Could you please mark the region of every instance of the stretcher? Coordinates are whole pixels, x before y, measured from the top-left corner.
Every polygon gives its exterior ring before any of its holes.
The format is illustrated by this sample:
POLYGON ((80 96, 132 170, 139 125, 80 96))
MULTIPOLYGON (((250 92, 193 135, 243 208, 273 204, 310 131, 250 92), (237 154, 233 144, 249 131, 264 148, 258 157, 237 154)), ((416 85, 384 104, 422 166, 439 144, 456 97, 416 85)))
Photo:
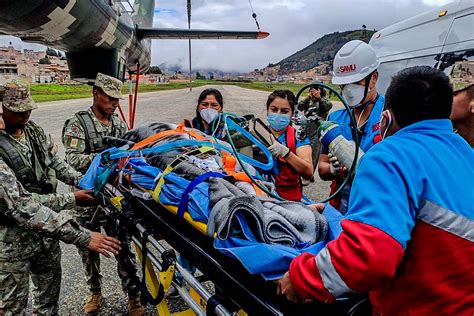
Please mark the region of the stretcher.
MULTIPOLYGON (((356 295, 338 300, 331 306, 317 301, 309 304, 294 304, 276 294, 277 283, 260 274, 250 273, 251 269, 216 249, 217 232, 209 235, 209 227, 202 221, 195 218, 189 208, 183 207, 181 202, 186 199, 185 205, 189 204, 187 191, 194 181, 189 181, 178 206, 163 202, 162 198, 167 176, 172 175, 175 167, 184 161, 184 156, 206 154, 210 152, 222 152, 224 175, 236 182, 247 182, 252 185, 256 195, 266 193, 273 195, 261 183, 253 179, 254 175, 242 166, 249 165, 257 165, 260 169, 268 170, 272 167, 271 156, 267 151, 267 162, 255 161, 237 153, 232 142, 230 147, 217 141, 213 142, 192 130, 186 130, 179 126, 173 130, 160 131, 141 140, 125 141, 115 146, 125 145, 118 150, 107 153, 108 163, 104 166, 97 165, 91 169, 103 169, 94 181, 103 182, 97 192, 102 200, 102 210, 109 223, 113 223, 114 229, 112 233, 124 241, 131 239, 140 262, 141 277, 137 277, 135 281, 141 288, 143 299, 149 303, 157 306, 159 315, 169 315, 170 313, 165 297, 171 286, 175 287, 182 298, 189 306, 189 310, 176 314, 259 315, 316 315, 358 315, 367 312, 367 298, 363 295, 356 295), (156 173, 155 183, 148 188, 138 180, 134 181, 133 157, 147 155, 157 155, 168 153, 172 148, 192 147, 185 154, 175 153, 174 159, 166 160, 166 167, 161 166, 161 171, 156 173), (202 273, 201 277, 197 277, 177 261, 175 252, 164 245, 163 240, 168 244, 202 273), (213 292, 201 283, 211 281, 214 286, 213 292), (188 138, 176 138, 176 132, 188 138), (176 272, 182 276, 182 283, 176 276, 176 272), (245 171, 236 169, 236 164, 245 171), (117 174, 110 177, 112 170, 117 174)), ((133 254, 125 248, 116 259, 133 273, 133 254)), ((248 138, 253 139, 251 135, 237 125, 228 123, 248 138)), ((216 172, 207 172, 204 179, 217 176, 216 172)), ((265 153, 266 147, 260 143, 260 149, 265 153)), ((134 168, 143 169, 139 162, 134 168)))
MULTIPOLYGON (((277 283, 265 280, 259 275, 252 275, 235 260, 226 256, 214 248, 212 241, 183 219, 176 216, 152 200, 147 200, 120 192, 108 183, 100 194, 108 220, 113 220, 118 229, 117 236, 131 236, 142 264, 141 274, 146 276, 145 281, 141 278, 138 282, 148 302, 157 305, 159 315, 170 315, 164 296, 171 284, 176 287, 180 295, 196 315, 257 315, 359 315, 361 306, 367 302, 365 296, 356 296, 340 300, 331 305, 318 302, 307 304, 295 304, 276 294, 277 283), (197 278, 177 262, 175 254, 162 244, 160 240, 164 240, 176 251, 187 258, 205 277, 197 278), (211 292, 201 283, 208 280, 214 284, 217 293, 211 292), (174 271, 180 272, 186 285, 178 284, 174 277, 174 271)), ((126 254, 117 258, 126 267, 132 263, 126 254)))

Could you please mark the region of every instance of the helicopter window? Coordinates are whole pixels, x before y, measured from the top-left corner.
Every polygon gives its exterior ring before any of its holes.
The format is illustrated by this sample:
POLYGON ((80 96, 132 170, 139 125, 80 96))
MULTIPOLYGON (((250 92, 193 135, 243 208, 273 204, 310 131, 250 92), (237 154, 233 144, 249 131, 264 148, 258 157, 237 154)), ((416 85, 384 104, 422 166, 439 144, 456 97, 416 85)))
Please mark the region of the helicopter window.
POLYGON ((378 69, 379 76, 377 84, 377 89, 379 93, 384 94, 390 83, 392 76, 397 72, 402 69, 406 68, 407 60, 398 60, 396 61, 386 62, 381 64, 378 69))
POLYGON ((473 39, 474 18, 474 14, 469 14, 455 19, 448 35, 445 45, 456 44, 465 41, 472 41, 473 39))
POLYGON ((412 59, 409 59, 407 63, 406 68, 416 66, 426 66, 435 67, 437 62, 436 57, 436 55, 432 55, 428 56, 425 56, 412 59))

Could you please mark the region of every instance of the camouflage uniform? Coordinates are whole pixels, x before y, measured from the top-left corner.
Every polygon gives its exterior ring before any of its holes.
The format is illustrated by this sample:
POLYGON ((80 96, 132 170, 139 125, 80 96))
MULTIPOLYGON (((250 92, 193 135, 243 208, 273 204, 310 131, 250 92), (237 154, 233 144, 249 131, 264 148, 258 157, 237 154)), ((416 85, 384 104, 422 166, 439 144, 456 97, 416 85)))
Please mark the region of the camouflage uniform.
POLYGON ((27 192, 17 180, 12 170, 0 159, 0 315, 20 315, 25 313, 28 297, 29 273, 34 273, 49 285, 42 289, 52 292, 45 296, 45 300, 36 312, 41 315, 57 314, 57 297, 60 287, 60 283, 55 282, 57 277, 57 267, 60 260, 60 251, 50 255, 43 236, 47 235, 54 238, 58 238, 67 243, 72 243, 84 247, 90 243, 91 233, 78 225, 70 215, 55 213, 48 206, 57 210, 75 206, 75 200, 72 194, 37 195, 27 192))
MULTIPOLYGON (((308 110, 312 109, 316 109, 316 115, 323 120, 327 119, 329 111, 330 111, 333 105, 330 101, 323 97, 317 99, 308 97, 298 103, 297 108, 298 110, 303 112, 308 117, 308 110)), ((306 126, 306 133, 310 140, 312 148, 312 153, 313 169, 315 170, 317 166, 321 149, 319 138, 318 129, 318 123, 309 121, 306 126)))
MULTIPOLYGON (((81 111, 77 113, 71 118, 66 121, 63 130, 62 140, 66 150, 66 161, 77 170, 85 173, 96 155, 105 149, 100 139, 105 136, 122 137, 127 130, 125 123, 115 114, 109 118, 109 124, 105 125, 97 119, 91 108, 86 111, 81 111)), ((100 256, 96 253, 83 248, 77 248, 82 259, 87 281, 90 291, 96 293, 101 292, 102 276, 100 273, 100 256)), ((103 75, 99 73, 94 86, 100 87, 107 95, 116 98, 121 98, 120 92, 122 84, 119 80, 103 75)), ((76 207, 73 214, 78 222, 82 225, 88 225, 97 208, 76 207)), ((136 287, 132 282, 126 271, 118 264, 118 274, 121 279, 123 291, 132 295, 136 295, 137 291, 136 287)), ((94 231, 100 231, 99 223, 94 227, 86 226, 94 231)), ((108 227, 103 227, 106 231, 108 227)))
MULTIPOLYGON (((4 131, 0 131, 0 156, 3 160, 14 172, 16 177, 29 192, 43 194, 55 192, 58 179, 68 184, 75 184, 82 175, 67 164, 57 154, 52 152, 53 145, 50 137, 47 137, 43 129, 31 120, 26 126, 21 137, 15 138, 4 131)), ((33 285, 33 311, 39 314, 48 314, 57 313, 61 278, 60 251, 59 240, 44 237, 39 239, 41 245, 37 247, 35 261, 30 268, 33 285)), ((35 109, 36 105, 29 95, 28 87, 26 83, 20 80, 13 80, 8 82, 1 87, 2 99, 2 105, 7 109, 14 112, 23 112, 35 109)), ((10 247, 25 247, 12 243, 10 247)), ((3 269, 8 270, 8 261, 3 269)), ((7 236, 10 243, 14 241, 7 236)), ((13 265, 15 259, 11 257, 13 265)), ((68 199, 71 201, 71 194, 68 199)))
POLYGON ((297 108, 300 111, 302 111, 306 113, 308 110, 313 108, 316 109, 316 113, 321 119, 325 120, 327 117, 329 112, 332 108, 332 103, 327 99, 323 97, 322 97, 318 99, 307 97, 306 98, 298 103, 297 108))

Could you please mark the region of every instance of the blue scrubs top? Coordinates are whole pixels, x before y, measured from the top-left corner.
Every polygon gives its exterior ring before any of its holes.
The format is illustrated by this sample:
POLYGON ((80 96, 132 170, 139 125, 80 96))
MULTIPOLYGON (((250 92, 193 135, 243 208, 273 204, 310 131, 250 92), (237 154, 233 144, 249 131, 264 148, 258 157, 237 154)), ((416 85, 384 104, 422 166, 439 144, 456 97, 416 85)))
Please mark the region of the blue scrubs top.
MULTIPOLYGON (((367 122, 363 128, 363 133, 361 139, 359 139, 360 143, 360 148, 366 153, 373 145, 381 140, 380 132, 380 128, 379 124, 382 111, 383 113, 384 103, 384 96, 379 95, 375 103, 371 113, 367 122)), ((351 131, 350 126, 350 119, 349 115, 345 109, 341 110, 338 110, 330 114, 328 118, 329 121, 333 121, 339 124, 343 131, 343 136, 349 140, 353 140, 351 131)))

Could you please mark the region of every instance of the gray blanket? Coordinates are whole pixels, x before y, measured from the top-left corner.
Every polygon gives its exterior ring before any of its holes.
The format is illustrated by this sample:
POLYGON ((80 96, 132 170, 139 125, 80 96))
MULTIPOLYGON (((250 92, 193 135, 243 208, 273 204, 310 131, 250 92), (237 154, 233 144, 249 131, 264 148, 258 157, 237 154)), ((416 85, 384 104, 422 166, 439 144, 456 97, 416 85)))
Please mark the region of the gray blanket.
POLYGON ((278 244, 293 247, 300 243, 314 243, 325 239, 328 231, 328 225, 325 217, 299 203, 286 201, 282 202, 271 198, 260 198, 246 194, 236 186, 225 180, 213 178, 210 182, 210 192, 212 209, 208 223, 208 235, 212 237, 216 232, 219 239, 226 239, 231 235, 244 233, 245 229, 241 229, 244 224, 256 237, 258 241, 273 244, 278 244))

